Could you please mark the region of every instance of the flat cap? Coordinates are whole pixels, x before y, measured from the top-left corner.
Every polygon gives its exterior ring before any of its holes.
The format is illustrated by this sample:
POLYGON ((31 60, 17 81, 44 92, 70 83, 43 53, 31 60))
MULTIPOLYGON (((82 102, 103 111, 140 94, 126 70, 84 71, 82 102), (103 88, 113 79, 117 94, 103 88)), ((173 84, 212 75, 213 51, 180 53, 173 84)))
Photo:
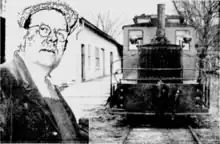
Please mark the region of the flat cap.
POLYGON ((24 9, 20 14, 20 16, 18 22, 19 26, 24 28, 25 26, 25 24, 28 18, 35 13, 40 11, 43 10, 56 10, 62 13, 66 20, 67 21, 68 29, 69 32, 73 32, 72 31, 76 25, 76 23, 78 19, 78 13, 69 6, 68 4, 59 2, 43 2, 45 3, 41 3, 34 5, 32 5, 24 9))

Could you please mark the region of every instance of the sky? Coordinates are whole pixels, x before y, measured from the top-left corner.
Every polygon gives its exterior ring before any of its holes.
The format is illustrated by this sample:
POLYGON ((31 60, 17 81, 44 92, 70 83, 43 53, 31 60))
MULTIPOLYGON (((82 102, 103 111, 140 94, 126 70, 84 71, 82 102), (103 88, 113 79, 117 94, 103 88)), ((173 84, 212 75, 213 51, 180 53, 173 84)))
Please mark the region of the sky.
POLYGON ((121 16, 123 20, 124 20, 126 24, 131 23, 133 23, 132 19, 135 15, 139 15, 144 13, 147 14, 156 14, 157 12, 157 4, 161 3, 166 5, 166 11, 165 9, 166 14, 171 14, 175 12, 171 0, 89 0, 75 0, 76 6, 77 4, 76 10, 77 8, 80 13, 80 14, 86 16, 84 17, 89 17, 90 15, 95 14, 99 12, 103 12, 110 11, 110 12, 114 18, 115 17, 121 16))
MULTIPOLYGON (((110 12, 110 18, 114 20, 118 18, 120 18, 118 24, 122 24, 122 25, 119 29, 120 31, 123 25, 133 24, 133 18, 135 15, 148 14, 157 14, 157 4, 165 4, 165 13, 168 14, 175 14, 175 10, 171 1, 172 0, 75 0, 74 2, 76 5, 76 9, 80 14, 94 24, 95 20, 95 16, 99 13, 105 13, 110 12)), ((122 37, 123 39, 122 32, 117 38, 117 42, 122 43, 122 37)))
MULTIPOLYGON (((175 11, 172 3, 171 0, 59 0, 62 1, 67 2, 74 9, 79 13, 79 15, 85 18, 89 21, 94 24, 95 20, 95 16, 99 13, 105 13, 109 11, 110 13, 110 17, 113 21, 114 20, 119 17, 119 23, 123 24, 122 25, 119 29, 120 31, 123 25, 133 24, 133 18, 135 15, 148 14, 156 14, 157 12, 157 4, 165 4, 165 13, 168 14, 175 14, 175 11)), ((10 40, 6 40, 8 47, 15 47, 15 43, 19 41, 18 37, 22 37, 20 36, 19 35, 19 31, 17 21, 18 17, 18 13, 22 11, 23 9, 24 8, 37 2, 38 4, 39 2, 52 1, 50 0, 2 0, 4 5, 2 15, 7 18, 8 24, 6 28, 8 34, 5 38, 10 40), (12 44, 11 39, 15 40, 12 44)), ((120 43, 122 44, 122 40, 123 36, 121 32, 121 35, 118 36, 116 40, 120 43)))
MULTIPOLYGON (((96 14, 100 12, 104 13, 109 11, 110 13, 110 17, 114 20, 119 17, 120 17, 120 19, 118 23, 120 23, 124 25, 131 24, 133 23, 133 18, 135 15, 148 14, 157 14, 157 4, 165 4, 165 13, 168 14, 175 14, 175 10, 171 1, 172 0, 75 0, 74 2, 76 5, 76 10, 83 16, 91 22, 94 22, 96 14)), ((117 39, 121 44, 122 42, 122 35, 120 35, 117 39)))

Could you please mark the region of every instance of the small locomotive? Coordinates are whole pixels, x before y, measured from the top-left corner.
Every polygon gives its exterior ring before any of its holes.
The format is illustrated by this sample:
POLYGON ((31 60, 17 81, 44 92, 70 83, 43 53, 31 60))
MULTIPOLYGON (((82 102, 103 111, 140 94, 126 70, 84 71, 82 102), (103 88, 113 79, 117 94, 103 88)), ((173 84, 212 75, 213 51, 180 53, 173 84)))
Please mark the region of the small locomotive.
MULTIPOLYGON (((122 78, 115 83, 112 82, 113 77, 116 73, 112 74, 111 81, 111 94, 108 100, 111 108, 110 112, 117 114, 156 114, 189 115, 206 114, 209 112, 210 82, 203 73, 203 70, 198 68, 197 64, 198 62, 195 46, 196 42, 196 30, 191 26, 186 24, 183 18, 174 15, 168 16, 165 15, 165 4, 158 4, 158 15, 146 15, 136 16, 134 19, 135 24, 123 26, 124 37, 123 54, 122 62, 123 60, 122 78)), ((114 67, 114 61, 111 65, 111 69, 114 67)))

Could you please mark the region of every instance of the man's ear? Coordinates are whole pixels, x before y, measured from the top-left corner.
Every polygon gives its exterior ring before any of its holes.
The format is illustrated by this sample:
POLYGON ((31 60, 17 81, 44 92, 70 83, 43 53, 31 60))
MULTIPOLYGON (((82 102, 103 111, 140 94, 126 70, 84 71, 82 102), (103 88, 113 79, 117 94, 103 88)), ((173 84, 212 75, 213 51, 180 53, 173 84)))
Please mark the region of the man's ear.
POLYGON ((25 52, 26 44, 26 39, 24 37, 19 46, 19 50, 22 52, 25 52))

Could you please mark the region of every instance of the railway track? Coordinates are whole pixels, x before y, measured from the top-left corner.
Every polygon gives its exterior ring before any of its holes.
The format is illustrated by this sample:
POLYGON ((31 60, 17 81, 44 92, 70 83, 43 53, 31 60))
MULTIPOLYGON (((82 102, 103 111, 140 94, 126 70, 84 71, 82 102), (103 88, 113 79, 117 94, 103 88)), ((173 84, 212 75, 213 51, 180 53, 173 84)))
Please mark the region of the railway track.
POLYGON ((188 128, 191 133, 194 140, 197 144, 202 144, 202 142, 198 137, 194 130, 193 130, 191 126, 188 126, 188 128))
POLYGON ((201 140, 191 126, 188 126, 184 128, 173 129, 171 128, 155 128, 140 126, 142 127, 137 127, 129 126, 129 128, 127 134, 124 138, 121 143, 124 144, 137 144, 141 143, 154 144, 177 144, 175 143, 182 144, 203 144, 201 140))

